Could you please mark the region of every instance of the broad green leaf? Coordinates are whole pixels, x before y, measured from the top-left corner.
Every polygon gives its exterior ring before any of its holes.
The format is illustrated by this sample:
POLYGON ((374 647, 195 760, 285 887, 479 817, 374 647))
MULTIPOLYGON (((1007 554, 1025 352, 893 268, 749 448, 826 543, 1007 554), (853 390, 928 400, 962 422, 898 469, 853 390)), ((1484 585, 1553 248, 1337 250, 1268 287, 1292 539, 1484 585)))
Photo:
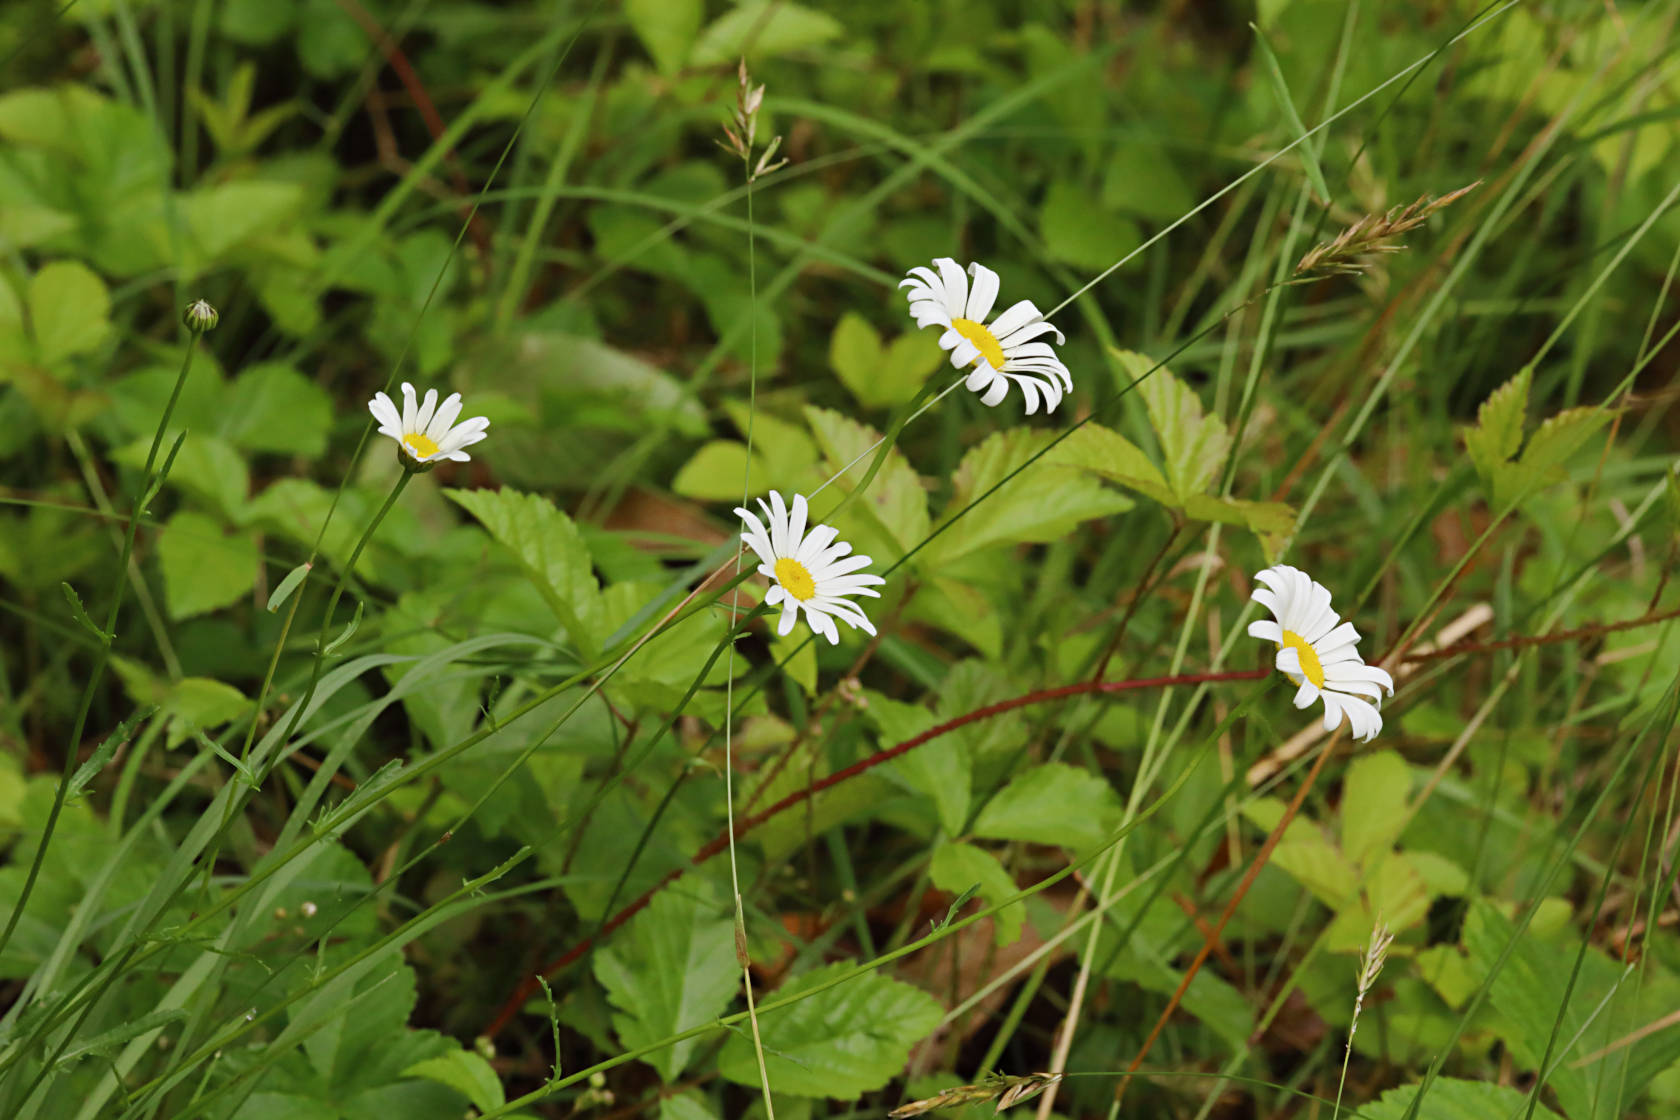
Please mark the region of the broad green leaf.
POLYGON ((445 495, 476 517, 497 541, 509 549, 581 651, 591 655, 605 635, 600 632, 601 607, 600 594, 589 552, 573 521, 542 496, 505 488, 497 491, 445 489, 445 495))
POLYGON ((706 28, 694 50, 691 61, 694 66, 703 67, 732 63, 743 56, 752 60, 805 50, 842 35, 845 27, 832 16, 794 3, 768 0, 744 0, 706 28))
POLYGON ((1587 947, 1583 955, 1573 930, 1562 943, 1542 939, 1532 928, 1518 939, 1516 925, 1487 900, 1477 900, 1470 908, 1463 931, 1463 944, 1478 980, 1486 977, 1516 937, 1516 942, 1492 983, 1489 999, 1500 1014, 1506 1042, 1520 1069, 1537 1069, 1556 1022, 1560 1046, 1552 1052, 1548 1087, 1555 1092, 1567 1116, 1605 1115, 1607 1085, 1625 1103, 1635 1100, 1653 1076, 1680 1058, 1680 1024, 1671 1024, 1624 1046, 1631 1031, 1668 1015, 1680 1000, 1680 984, 1655 961, 1646 961, 1637 976, 1597 948, 1587 947), (1565 1002, 1564 978, 1573 975, 1578 958, 1581 968, 1565 1002), (1603 1050, 1602 1055, 1588 1062, 1584 1059, 1603 1050))
POLYGON ((155 705, 170 721, 166 744, 172 749, 198 731, 209 733, 244 714, 252 704, 240 691, 217 680, 204 677, 188 677, 172 682, 156 675, 142 663, 113 654, 111 664, 132 699, 141 704, 155 705))
MULTIPOLYGON (((760 1006, 807 992, 841 977, 850 977, 836 986, 782 1008, 759 1012, 771 1092, 810 1097, 826 1097, 849 1100, 879 1089, 903 1072, 911 1047, 936 1028, 943 1014, 939 1003, 927 993, 875 971, 860 971, 850 962, 839 962, 803 975, 759 998, 760 1006)), ((740 1085, 758 1086, 759 1072, 750 1036, 731 1034, 718 1055, 718 1073, 740 1085)))
POLYGON ((182 201, 183 212, 201 258, 197 263, 200 268, 215 263, 234 249, 260 235, 270 234, 288 222, 304 203, 305 193, 301 184, 281 181, 227 181, 189 192, 182 201))
POLYGON ((1516 466, 1526 493, 1555 481, 1561 474, 1562 465, 1611 419, 1611 413, 1599 407, 1583 407, 1563 411, 1545 420, 1529 439, 1516 466))
POLYGON ((718 1120, 717 1116, 697 1092, 691 1091, 660 1099, 659 1120, 718 1120))
POLYGON ((625 0, 624 13, 632 29, 641 41, 661 73, 669 76, 680 70, 693 45, 704 15, 704 0, 625 0))
POLYGON ((841 318, 830 338, 829 363, 839 379, 864 408, 877 408, 901 403, 914 397, 921 382, 898 378, 889 365, 881 337, 872 325, 856 312, 848 311, 841 318))
POLYGON ((248 533, 238 532, 227 536, 217 521, 198 513, 183 510, 169 519, 157 540, 159 562, 164 581, 165 599, 170 617, 177 620, 213 611, 238 601, 249 593, 254 583, 260 558, 256 544, 248 533))
POLYGON ((43 266, 29 281, 28 306, 37 359, 42 365, 52 365, 74 355, 88 352, 98 347, 110 329, 109 316, 110 298, 103 280, 83 264, 71 261, 56 261, 43 266))
MULTIPOLYGON (((886 774, 931 799, 935 806, 941 826, 948 835, 957 836, 965 823, 970 803, 970 763, 959 742, 951 736, 942 736, 926 743, 893 760, 883 768, 886 774)), ((868 720, 880 731, 880 748, 885 749, 920 735, 936 722, 934 713, 920 705, 900 702, 874 692, 866 692, 868 720)))
MULTIPOLYGON (((1283 870, 1325 904, 1338 911, 1356 899, 1360 883, 1358 871, 1315 823, 1298 816, 1291 820, 1273 853, 1271 863, 1283 870)), ((1270 833, 1282 819, 1285 805, 1279 799, 1267 797, 1247 802, 1242 810, 1243 816, 1258 828, 1270 833)))
POLYGON ((1406 822, 1405 809, 1411 785, 1410 770, 1397 752, 1385 750, 1359 757, 1349 766, 1344 782, 1340 810, 1342 851, 1347 860, 1360 867, 1366 867, 1376 859, 1388 854, 1406 822))
POLYGON ((1061 763, 1046 763, 1034 766, 1012 780, 987 803, 975 823, 973 831, 978 836, 1063 846, 1080 852, 1092 849, 1109 838, 1120 824, 1121 806, 1117 794, 1105 780, 1089 771, 1061 763))
POLYGON ((1232 445, 1224 424, 1217 416, 1205 415, 1198 395, 1163 366, 1134 351, 1115 351, 1116 356, 1134 383, 1142 379, 1137 391, 1142 396, 1165 460, 1167 481, 1181 504, 1191 496, 1207 492, 1214 484, 1232 445))
POLYGON ((930 545, 924 554, 926 566, 998 545, 1048 542, 1068 534, 1082 521, 1116 514, 1131 508, 1132 502, 1081 472, 1056 464, 1050 456, 1032 463, 1012 478, 1008 477, 1052 441, 1052 433, 1026 428, 1014 428, 992 434, 963 457, 956 472, 954 492, 944 521, 961 518, 930 545), (961 512, 982 495, 985 499, 965 514, 961 512), (1001 481, 1000 489, 987 493, 1001 481))
POLYGON ((1532 370, 1525 366, 1516 376, 1493 392, 1479 408, 1476 427, 1464 429, 1463 436, 1468 454, 1485 485, 1493 488, 1508 460, 1515 457, 1522 442, 1525 414, 1532 370))
MULTIPOLYGON (((638 1048, 714 1019, 726 1009, 740 981, 735 962, 733 921, 723 915, 726 909, 700 890, 704 883, 690 876, 659 893, 613 942, 595 955, 595 972, 614 1007, 613 1025, 624 1048, 638 1048)), ((693 1056, 700 1039, 688 1039, 646 1056, 666 1083, 675 1081, 693 1056)))
POLYGON ((769 413, 761 406, 754 412, 746 402, 732 400, 724 402, 724 408, 744 442, 750 430, 753 454, 763 459, 774 473, 771 477, 780 480, 790 480, 812 471, 820 453, 812 438, 803 425, 789 422, 769 413))
POLYGON ((1039 230, 1047 251, 1058 260, 1083 270, 1096 271, 1114 263, 1141 244, 1141 235, 1134 222, 1099 202, 1094 192, 1065 179, 1057 179, 1051 182, 1041 205, 1038 218, 1039 230))
MULTIPOLYGON (((996 856, 971 844, 945 841, 935 849, 929 867, 930 879, 938 889, 956 894, 978 884, 980 896, 988 906, 995 905, 1019 892, 1017 884, 996 856)), ((1000 947, 1014 943, 1021 935, 1025 914, 1025 903, 1016 903, 993 915, 995 943, 1000 947)))
MULTIPOLYGON (((674 493, 703 500, 740 502, 744 484, 750 482, 747 470, 749 459, 745 443, 733 440, 713 440, 702 445, 690 460, 679 470, 672 484, 674 493)), ((758 456, 754 455, 751 462, 750 485, 752 490, 759 491, 769 484, 772 474, 758 456)))
POLYGON ((1288 504, 1219 497, 1209 494, 1190 495, 1184 504, 1184 514, 1197 520, 1234 525, 1246 528, 1261 538, 1286 536, 1294 526, 1295 512, 1288 504))
MULTIPOLYGON (((188 432, 166 479, 167 484, 209 504, 230 520, 240 520, 250 513, 246 499, 249 487, 249 472, 244 460, 237 450, 218 437, 188 432)), ((137 470, 144 467, 151 441, 146 439, 127 444, 113 453, 113 459, 137 470)), ((168 446, 167 441, 153 469, 161 469, 168 446)))
POLYGON ((1003 634, 1003 616, 982 591, 962 579, 934 577, 923 583, 909 603, 905 616, 909 620, 925 622, 943 629, 967 642, 985 657, 996 659, 1002 658, 1003 634))
POLYGON ((333 420, 333 401, 318 385, 291 366, 278 361, 248 366, 227 390, 224 407, 225 421, 220 434, 237 446, 250 451, 280 452, 316 457, 324 452, 333 420))
POLYGON ((268 612, 272 613, 285 603, 301 584, 312 568, 312 563, 307 561, 294 567, 282 580, 270 595, 265 608, 268 612))
MULTIPOLYGON (((1431 1082, 1415 1115, 1430 1120, 1507 1120, 1528 1116, 1529 1093, 1490 1081, 1476 1081, 1442 1077, 1431 1082)), ((1414 1084, 1388 1090, 1375 1103, 1364 1105, 1359 1111, 1359 1120, 1406 1120, 1414 1115, 1411 1110, 1419 1088, 1414 1084)), ((1542 1104, 1535 1106, 1534 1117, 1555 1118, 1558 1114, 1542 1104)))
POLYGON ((1193 192, 1177 169, 1174 150, 1142 137, 1117 137, 1113 141, 1112 153, 1106 168, 1100 196, 1103 207, 1108 210, 1134 214, 1160 221, 1171 221, 1194 206, 1196 199, 1193 192))
POLYGON ((425 1059, 403 1070, 404 1077, 425 1079, 445 1085, 461 1093, 481 1112, 486 1112, 505 1104, 505 1095, 501 1083, 494 1070, 483 1057, 472 1051, 456 1049, 439 1056, 425 1059))
MULTIPOLYGON (((921 480, 898 449, 894 446, 870 484, 869 491, 847 505, 835 522, 844 539, 851 539, 855 550, 874 556, 877 562, 895 559, 925 539, 930 527, 926 496, 921 480)), ((863 455, 881 436, 874 429, 829 410, 809 406, 804 413, 825 456, 826 474, 859 460, 834 482, 832 489, 844 495, 865 476, 877 450, 863 455)), ((811 515, 813 521, 826 518, 827 505, 820 502, 811 515)))
POLYGON ((1139 492, 1170 506, 1179 504, 1165 478, 1142 450, 1117 432, 1093 422, 1087 423, 1067 436, 1047 457, 1053 462, 1083 469, 1139 492))

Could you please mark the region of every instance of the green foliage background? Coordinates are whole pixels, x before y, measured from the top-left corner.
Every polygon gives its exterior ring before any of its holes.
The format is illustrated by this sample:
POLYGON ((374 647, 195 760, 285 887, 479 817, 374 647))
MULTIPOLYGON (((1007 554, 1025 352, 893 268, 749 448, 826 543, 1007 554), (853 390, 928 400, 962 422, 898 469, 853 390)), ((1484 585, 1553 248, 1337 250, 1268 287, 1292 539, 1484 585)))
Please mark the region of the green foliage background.
POLYGON ((29 0, 0 10, 0 1028, 0 1115, 24 1118, 608 1116, 869 1116, 997 1072, 1071 1074, 1029 1107, 1077 1116, 1142 1115, 1404 1117, 1667 1117, 1680 1107, 1680 947, 1673 938, 1677 688, 1674 362, 1680 229, 1673 2, 1211 3, 340 0, 29 0), (975 720, 769 816, 781 799, 982 707, 1075 683, 1268 668, 1271 651, 1244 637, 1254 572, 1282 560, 1323 581, 1375 660, 1454 633, 1473 648, 1404 662, 1375 743, 1316 737, 1277 675, 1036 701, 975 720), (955 392, 910 418, 956 375, 894 286, 907 269, 945 255, 997 269, 1005 294, 1056 311, 1076 389, 1050 417, 955 392), (837 648, 748 619, 732 641, 728 580, 742 494, 813 492, 814 505, 889 581, 837 648), (490 438, 407 487, 364 402, 403 381, 461 391, 490 438), (1367 215, 1481 184, 1342 276, 1297 275, 1301 256, 1367 215), (721 141, 742 56, 768 88, 756 134, 789 163, 752 183, 721 141), (1398 936, 1350 1040, 1359 957, 1379 920, 1398 936), (183 330, 180 309, 202 297, 220 311, 213 333, 183 330), (1241 891, 1207 964, 1192 959, 1241 891))

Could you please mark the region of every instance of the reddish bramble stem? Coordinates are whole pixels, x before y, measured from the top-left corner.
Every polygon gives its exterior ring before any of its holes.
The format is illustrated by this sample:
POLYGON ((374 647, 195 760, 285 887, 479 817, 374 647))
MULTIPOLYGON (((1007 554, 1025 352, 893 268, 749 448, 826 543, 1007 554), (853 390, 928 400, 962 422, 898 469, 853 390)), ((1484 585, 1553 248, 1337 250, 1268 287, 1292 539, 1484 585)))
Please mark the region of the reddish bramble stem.
MULTIPOLYGON (((1030 693, 982 707, 932 727, 917 736, 869 756, 779 800, 764 809, 734 822, 733 836, 738 839, 775 816, 848 779, 897 758, 934 739, 968 725, 1027 706, 1084 695, 1105 695, 1150 688, 1263 679, 1272 669, 1256 669, 1110 681, 1088 681, 1030 693)), ((657 893, 683 873, 681 868, 672 870, 641 895, 607 920, 594 935, 587 936, 540 970, 544 979, 576 962, 594 946, 598 939, 613 932, 646 906, 657 893)), ((492 1039, 506 1027, 538 986, 537 973, 525 978, 482 1034, 492 1039)), ((727 828, 693 855, 690 866, 699 866, 728 847, 730 836, 727 828)))

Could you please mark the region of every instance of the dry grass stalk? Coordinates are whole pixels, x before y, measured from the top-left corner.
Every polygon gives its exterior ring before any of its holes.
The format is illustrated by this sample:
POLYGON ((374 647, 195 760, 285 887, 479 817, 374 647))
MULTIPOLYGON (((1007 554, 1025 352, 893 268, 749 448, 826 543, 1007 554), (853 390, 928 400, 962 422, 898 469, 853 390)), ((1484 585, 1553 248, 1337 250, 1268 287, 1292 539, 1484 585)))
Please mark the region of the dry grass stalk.
POLYGON ((1406 248, 1394 239, 1424 223, 1430 216, 1454 202, 1480 185, 1479 180, 1438 198, 1421 197, 1407 206, 1393 208, 1382 214, 1366 214, 1331 241, 1316 246, 1303 257, 1294 270, 1295 276, 1346 274, 1350 275, 1362 273, 1369 267, 1369 257, 1406 248))
POLYGON ((903 1105, 887 1115, 893 1120, 922 1115, 935 1110, 996 1100, 995 1111, 999 1113, 1012 1106, 1030 1099, 1061 1080, 1062 1074, 1037 1073, 1016 1076, 994 1073, 976 1083, 949 1088, 934 1096, 903 1105))

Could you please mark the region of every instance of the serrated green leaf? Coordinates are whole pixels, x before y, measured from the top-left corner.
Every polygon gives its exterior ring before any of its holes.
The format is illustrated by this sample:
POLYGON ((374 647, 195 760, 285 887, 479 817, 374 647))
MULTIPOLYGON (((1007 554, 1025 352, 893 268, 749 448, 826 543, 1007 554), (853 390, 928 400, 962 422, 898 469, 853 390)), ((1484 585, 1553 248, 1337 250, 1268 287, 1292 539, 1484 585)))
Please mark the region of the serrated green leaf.
POLYGON ((443 492, 479 520, 496 540, 508 548, 582 653, 591 657, 605 635, 600 632, 601 607, 599 586, 593 572, 591 554, 571 519, 542 496, 505 488, 497 491, 448 489, 443 492))
MULTIPOLYGON (((249 487, 249 471, 241 454, 225 441, 217 437, 184 432, 179 451, 168 475, 167 484, 210 505, 232 522, 238 522, 248 512, 246 499, 249 487)), ((150 440, 140 440, 126 445, 113 453, 114 460, 138 470, 144 466, 150 447, 150 440)))
POLYGON ((436 1057, 428 1058, 414 1064, 402 1071, 403 1077, 424 1079, 447 1086, 461 1093, 482 1113, 504 1105, 505 1095, 501 1083, 494 1070, 482 1056, 471 1051, 457 1049, 436 1057))
MULTIPOLYGON (((850 503, 835 517, 835 525, 858 551, 872 556, 879 562, 897 558, 922 541, 930 526, 926 495, 919 477, 896 447, 891 449, 865 494, 850 503)), ((827 409, 807 407, 804 413, 825 457, 826 474, 859 460, 832 484, 834 489, 846 494, 867 474, 872 458, 863 454, 882 437, 873 429, 827 409)), ((812 519, 825 515, 813 510, 812 519)))
MULTIPOLYGON (((786 1007, 760 1012, 765 1060, 772 1092, 808 1097, 826 1097, 849 1100, 881 1088, 903 1072, 911 1047, 936 1028, 943 1014, 938 1001, 921 990, 872 971, 860 971, 851 963, 839 962, 797 977, 760 1003, 792 997, 850 973, 850 978, 834 987, 786 1007)), ((718 1055, 718 1073, 727 1079, 741 1085, 758 1086, 759 1074, 751 1038, 739 1033, 731 1035, 718 1055)))
MULTIPOLYGON (((679 495, 710 501, 741 501, 743 484, 749 482, 748 469, 749 458, 745 444, 735 440, 712 440, 701 446, 694 455, 678 472, 672 484, 672 490, 679 495)), ((766 465, 754 454, 751 461, 750 484, 753 490, 762 490, 772 477, 766 465)))
POLYGON ((248 533, 239 532, 226 536, 220 524, 204 515, 185 510, 171 517, 158 537, 157 551, 164 582, 165 600, 170 617, 177 620, 214 611, 240 600, 251 591, 260 559, 257 546, 248 533))
POLYGON ((1610 421, 1611 415, 1607 410, 1596 407, 1583 407, 1563 411, 1545 420, 1529 439, 1518 461, 1517 469, 1523 479, 1525 493, 1556 480, 1564 463, 1573 455, 1601 428, 1610 421))
MULTIPOLYGON (((1271 863, 1283 870, 1333 910, 1340 911, 1356 898, 1360 883, 1358 871, 1345 859, 1340 851, 1313 822, 1297 817, 1291 820, 1273 853, 1271 863)), ((1245 804, 1241 813, 1248 821, 1264 831, 1271 832, 1283 818, 1284 804, 1275 798, 1260 798, 1245 804)))
MULTIPOLYGON (((958 740, 942 735, 893 760, 883 768, 885 775, 926 796, 933 801, 941 826, 948 835, 957 835, 965 824, 970 802, 970 763, 958 740)), ((874 692, 866 692, 868 719, 880 733, 880 747, 887 748, 920 735, 936 722, 933 712, 919 705, 900 702, 874 692)))
POLYGON ((1508 460, 1514 458, 1521 445, 1532 370, 1525 366, 1517 375, 1493 392, 1479 408, 1476 427, 1464 429, 1463 435, 1467 452, 1485 485, 1492 488, 1508 460))
MULTIPOLYGON (((1442 1077, 1431 1082, 1417 1116, 1432 1120, 1502 1120, 1527 1115, 1530 1094, 1495 1082, 1473 1081, 1442 1077)), ((1387 1090, 1376 1103, 1364 1105, 1359 1112, 1360 1120, 1405 1120, 1413 1115, 1412 1106, 1420 1087, 1409 1085, 1387 1090)), ((1556 1118, 1558 1114, 1543 1105, 1536 1105, 1533 1116, 1556 1118)))
POLYGON ((28 289, 28 304, 31 329, 36 344, 36 358, 43 365, 53 365, 69 357, 97 348, 109 330, 109 295, 103 280, 83 264, 72 261, 56 261, 45 265, 31 277, 28 289))
MULTIPOLYGON (((612 1022, 625 1048, 641 1047, 715 1018, 727 1007, 740 979, 735 966, 734 929, 722 905, 701 892, 702 882, 689 878, 658 894, 644 911, 631 920, 625 932, 595 956, 595 973, 616 1010, 612 1022)), ((689 1038, 646 1057, 667 1083, 677 1080, 701 1041, 689 1038)))
MULTIPOLYGON (((930 880, 942 891, 959 891, 978 883, 978 893, 988 906, 995 905, 1019 892, 1019 887, 995 855, 971 844, 946 841, 935 849, 929 868, 930 880)), ((993 916, 995 943, 1000 947, 1014 943, 1020 937, 1024 924, 1025 904, 1020 902, 1005 908, 993 916)))
POLYGON ((81 763, 71 777, 65 791, 65 800, 71 800, 79 796, 92 782, 98 774, 111 760, 118 749, 127 743, 135 726, 152 715, 157 709, 147 705, 126 719, 102 739, 87 760, 81 763))
POLYGON ((624 13, 632 29, 641 41, 661 73, 669 76, 680 70, 695 42, 704 14, 703 0, 625 0, 624 13))
POLYGON ((1359 757, 1349 767, 1344 782, 1340 810, 1342 855, 1357 867, 1366 867, 1390 852, 1406 821, 1405 809, 1410 790, 1410 770, 1397 752, 1385 750, 1359 757))
POLYGON ((69 583, 61 581, 61 589, 67 601, 74 619, 91 632, 105 645, 111 642, 113 635, 96 624, 89 615, 79 595, 69 583))
POLYGON ((1133 503, 1082 472, 1056 464, 1049 455, 1009 477, 1054 439, 1051 433, 1025 428, 1014 428, 992 434, 966 454, 957 467, 953 494, 944 521, 948 522, 961 514, 961 521, 938 537, 923 554, 927 566, 994 546, 1053 541, 1069 533, 1082 521, 1116 514, 1131 508, 1133 503), (981 495, 987 496, 971 510, 962 512, 981 495))
POLYGON ((1602 1086, 1614 1086, 1623 1101, 1635 1100, 1653 1076, 1680 1058, 1680 1023, 1649 1034, 1628 1045, 1615 1046, 1633 1026, 1656 1022, 1680 1002, 1680 983, 1655 962, 1645 962, 1636 981, 1628 969, 1596 948, 1580 946, 1571 932, 1566 944, 1542 939, 1532 928, 1518 939, 1516 925, 1487 900, 1473 902, 1464 925, 1463 944, 1478 981, 1488 975, 1509 946, 1510 951, 1492 982, 1489 999, 1500 1014, 1505 1041, 1520 1068, 1537 1069, 1556 1023, 1558 1041, 1569 1044, 1552 1051, 1548 1087, 1557 1095, 1566 1115, 1583 1117, 1603 1113, 1602 1086), (1576 976, 1567 998, 1560 978, 1576 976))
POLYGON ((1165 367, 1134 351, 1115 351, 1115 355, 1134 384, 1140 381, 1137 391, 1143 399, 1164 458, 1166 480, 1181 505, 1191 496, 1209 491, 1231 450, 1231 438, 1219 417, 1204 414, 1200 398, 1165 367))
POLYGON ((1096 423, 1087 423, 1067 436, 1046 458, 1056 463, 1080 468, 1144 494, 1168 506, 1179 506, 1178 499, 1160 471, 1142 450, 1117 432, 1096 423))
POLYGON ((1058 845, 1081 852, 1095 848, 1113 834, 1122 816, 1118 795, 1106 781, 1090 772, 1061 763, 1046 763, 1035 766, 1011 781, 988 802, 973 826, 975 836, 1058 845))

